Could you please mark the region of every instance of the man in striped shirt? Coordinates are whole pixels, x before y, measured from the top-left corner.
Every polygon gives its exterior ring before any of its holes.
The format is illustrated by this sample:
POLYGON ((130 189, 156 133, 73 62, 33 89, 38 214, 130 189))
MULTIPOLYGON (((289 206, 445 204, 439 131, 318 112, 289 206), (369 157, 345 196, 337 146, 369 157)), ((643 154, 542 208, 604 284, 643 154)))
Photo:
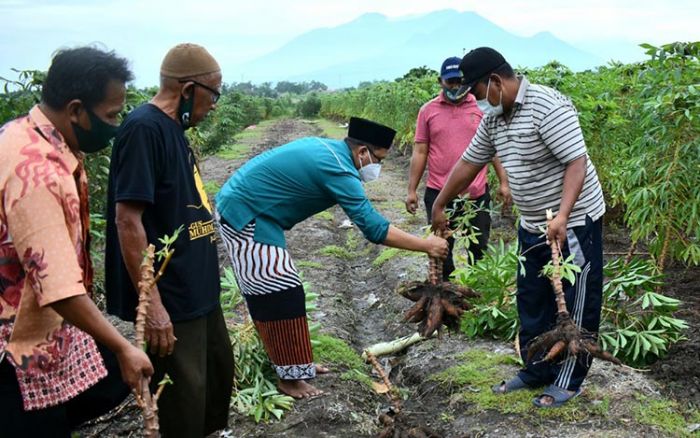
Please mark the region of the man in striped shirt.
MULTIPOLYGON (((544 265, 552 259, 546 240, 558 239, 564 258, 573 255, 573 261, 581 268, 574 285, 563 282, 568 309, 576 323, 590 332, 597 332, 600 320, 602 288, 602 217, 605 211, 604 199, 595 169, 588 156, 576 110, 569 99, 551 88, 529 83, 525 77, 517 76, 501 54, 490 48, 480 47, 465 55, 460 65, 464 78, 463 83, 476 98, 484 116, 474 137, 437 198, 432 211, 432 226, 439 231, 446 228, 445 206, 468 184, 474 179, 483 166, 498 155, 506 171, 514 202, 521 214, 518 234, 520 253, 524 258, 525 272, 517 276, 517 302, 521 328, 519 334, 523 361, 527 358, 528 342, 554 326, 557 314, 553 290, 548 279, 540 275, 544 265), (555 211, 556 215, 543 235, 547 208, 555 211)), ((559 406, 580 393, 580 388, 590 366, 591 357, 572 357, 559 364, 540 362, 541 357, 534 357, 513 379, 494 386, 494 393, 504 393, 529 387, 549 386, 532 402, 539 407, 559 406)))

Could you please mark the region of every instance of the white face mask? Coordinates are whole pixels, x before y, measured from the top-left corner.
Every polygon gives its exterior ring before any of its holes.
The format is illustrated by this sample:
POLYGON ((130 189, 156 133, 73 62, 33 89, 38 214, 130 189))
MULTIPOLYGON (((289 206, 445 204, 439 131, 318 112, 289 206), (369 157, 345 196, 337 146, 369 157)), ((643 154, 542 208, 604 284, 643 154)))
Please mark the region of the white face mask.
POLYGON ((487 86, 486 97, 476 102, 479 108, 485 116, 491 115, 496 116, 502 115, 504 111, 502 104, 502 89, 499 96, 499 103, 497 106, 493 106, 488 100, 488 94, 491 80, 490 78, 487 86))
POLYGON ((362 161, 358 158, 360 162, 361 168, 359 169, 360 177, 363 182, 370 182, 375 180, 379 177, 381 169, 381 165, 378 163, 373 163, 372 160, 371 152, 368 152, 370 159, 370 164, 363 166, 362 161))

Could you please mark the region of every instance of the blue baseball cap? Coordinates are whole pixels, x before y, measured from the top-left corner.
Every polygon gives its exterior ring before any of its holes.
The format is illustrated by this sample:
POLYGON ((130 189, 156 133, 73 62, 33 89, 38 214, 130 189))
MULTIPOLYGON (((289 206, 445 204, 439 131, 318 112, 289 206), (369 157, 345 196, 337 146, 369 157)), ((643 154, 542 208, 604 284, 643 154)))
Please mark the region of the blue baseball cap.
POLYGON ((440 78, 444 80, 463 76, 459 68, 462 59, 457 57, 450 57, 445 60, 442 65, 441 69, 440 78))

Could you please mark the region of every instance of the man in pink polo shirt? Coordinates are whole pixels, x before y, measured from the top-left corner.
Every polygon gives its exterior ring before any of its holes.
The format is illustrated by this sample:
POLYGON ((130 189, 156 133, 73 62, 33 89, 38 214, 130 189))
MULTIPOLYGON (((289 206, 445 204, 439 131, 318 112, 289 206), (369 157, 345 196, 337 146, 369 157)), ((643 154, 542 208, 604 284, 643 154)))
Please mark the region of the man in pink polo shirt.
MULTIPOLYGON (((458 161, 474 135, 482 117, 474 97, 461 89, 460 57, 450 57, 443 62, 438 80, 442 87, 440 94, 422 106, 417 119, 415 141, 410 167, 408 193, 406 201, 406 210, 414 215, 418 207, 417 189, 427 164, 428 168, 428 176, 424 200, 429 222, 433 203, 448 177, 454 165, 458 161)), ((472 183, 462 191, 480 208, 476 216, 470 222, 480 233, 477 244, 469 247, 475 261, 481 258, 488 242, 491 222, 488 210, 490 206, 490 196, 487 183, 487 170, 485 166, 472 183)), ((506 204, 510 203, 510 193, 505 172, 499 161, 494 159, 493 164, 500 181, 499 195, 506 204)), ((448 280, 450 275, 455 269, 452 256, 454 239, 450 238, 449 254, 444 263, 443 279, 448 280)), ((457 216, 465 214, 457 199, 453 204, 457 216)))

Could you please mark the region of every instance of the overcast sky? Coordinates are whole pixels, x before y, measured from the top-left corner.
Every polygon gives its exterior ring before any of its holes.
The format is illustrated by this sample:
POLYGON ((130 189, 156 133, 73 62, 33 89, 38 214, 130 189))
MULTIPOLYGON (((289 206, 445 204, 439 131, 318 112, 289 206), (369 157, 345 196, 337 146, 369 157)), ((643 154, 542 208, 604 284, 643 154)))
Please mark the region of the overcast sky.
MULTIPOLYGON (((379 12, 392 18, 449 8, 461 11, 474 11, 511 33, 527 37, 541 31, 548 31, 568 42, 588 50, 595 50, 607 41, 658 44, 675 41, 700 41, 700 0, 579 0, 575 2, 558 0, 501 0, 496 2, 455 0, 296 0, 233 1, 215 0, 184 1, 174 0, 0 0, 0 15, 4 19, 0 31, 0 76, 14 77, 9 68, 47 68, 52 53, 56 48, 99 42, 130 59, 141 84, 156 84, 157 71, 146 77, 170 47, 179 42, 188 41, 203 43, 220 60, 228 66, 250 60, 279 46, 294 36, 318 27, 331 27, 350 21, 367 12, 379 12)), ((227 81, 238 80, 233 74, 227 81)))

